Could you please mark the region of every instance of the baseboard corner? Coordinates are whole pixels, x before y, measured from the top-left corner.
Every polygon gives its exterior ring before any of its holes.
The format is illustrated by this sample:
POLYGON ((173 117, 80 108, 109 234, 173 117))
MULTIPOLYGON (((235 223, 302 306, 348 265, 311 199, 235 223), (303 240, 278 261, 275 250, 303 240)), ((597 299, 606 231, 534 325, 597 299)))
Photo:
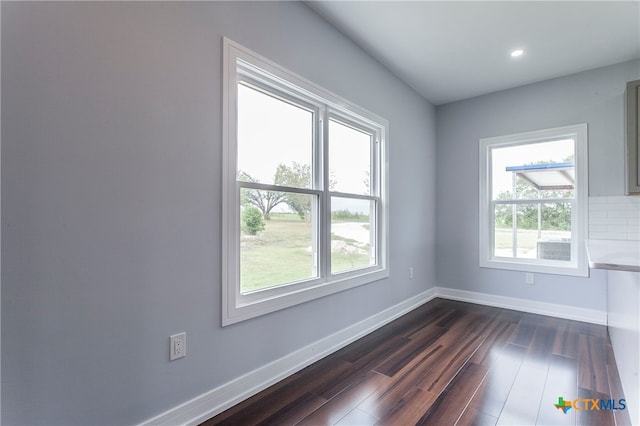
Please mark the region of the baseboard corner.
POLYGON ((436 287, 432 287, 427 290, 348 327, 276 360, 179 405, 141 423, 140 426, 172 425, 196 425, 216 415, 250 397, 318 360, 332 353, 426 303, 435 298, 437 293, 436 287))

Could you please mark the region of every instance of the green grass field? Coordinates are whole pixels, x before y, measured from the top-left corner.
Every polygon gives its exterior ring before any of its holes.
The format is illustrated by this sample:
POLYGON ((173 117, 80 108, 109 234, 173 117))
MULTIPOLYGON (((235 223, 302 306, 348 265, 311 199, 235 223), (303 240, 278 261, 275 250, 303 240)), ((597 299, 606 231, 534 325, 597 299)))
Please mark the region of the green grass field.
MULTIPOLYGON (((518 258, 537 258, 537 252, 538 230, 529 230, 519 229, 517 233, 518 258)), ((512 228, 495 228, 495 255, 500 256, 511 257, 513 244, 512 241, 512 228)), ((541 239, 555 239, 570 238, 571 234, 570 231, 546 231, 542 230, 541 239)))
MULTIPOLYGON (((271 213, 271 220, 265 222, 265 230, 254 236, 241 233, 240 266, 241 289, 243 293, 312 278, 314 274, 313 255, 311 250, 312 242, 312 229, 311 224, 300 218, 297 214, 289 213, 271 213)), ((332 269, 334 273, 369 265, 368 253, 362 254, 362 249, 355 241, 333 235, 331 240, 337 241, 340 248, 332 252, 332 269)))

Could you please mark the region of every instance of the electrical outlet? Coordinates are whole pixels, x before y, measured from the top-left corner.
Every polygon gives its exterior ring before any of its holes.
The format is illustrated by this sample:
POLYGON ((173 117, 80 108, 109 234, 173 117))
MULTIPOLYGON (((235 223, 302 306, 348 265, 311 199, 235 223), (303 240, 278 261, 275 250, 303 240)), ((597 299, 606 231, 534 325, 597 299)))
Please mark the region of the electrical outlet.
POLYGON ((534 274, 532 273, 527 272, 526 274, 525 272, 525 283, 531 285, 532 285, 535 283, 534 274))
POLYGON ((172 361, 186 356, 186 332, 176 334, 170 336, 170 361, 172 361))
POLYGON ((413 267, 409 267, 409 278, 412 279, 414 278, 414 269, 413 267))

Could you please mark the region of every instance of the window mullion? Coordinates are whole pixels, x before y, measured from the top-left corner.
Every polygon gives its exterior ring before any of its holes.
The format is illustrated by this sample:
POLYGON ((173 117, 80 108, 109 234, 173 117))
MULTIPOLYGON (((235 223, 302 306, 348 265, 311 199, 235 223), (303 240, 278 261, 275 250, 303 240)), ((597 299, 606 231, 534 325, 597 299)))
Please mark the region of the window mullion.
POLYGON ((369 195, 378 195, 377 174, 377 166, 378 157, 377 148, 379 139, 377 130, 371 133, 370 148, 370 160, 369 171, 370 169, 369 178, 369 195))
POLYGON ((305 188, 293 187, 278 185, 269 184, 265 184, 257 182, 237 181, 238 186, 242 188, 254 189, 267 191, 288 192, 301 194, 314 195, 320 195, 321 191, 320 190, 305 188))
POLYGON ((355 199, 370 200, 379 201, 380 197, 375 196, 371 195, 366 195, 351 193, 338 192, 334 192, 330 191, 329 196, 345 198, 355 199))
POLYGON ((319 116, 317 150, 319 163, 318 168, 321 172, 319 177, 322 190, 321 194, 320 213, 319 217, 320 229, 319 237, 320 245, 319 251, 321 255, 319 264, 320 270, 320 276, 326 280, 330 277, 331 263, 331 249, 330 226, 331 210, 329 190, 330 192, 329 159, 329 146, 328 139, 329 135, 328 128, 328 109, 324 105, 320 110, 319 116))
POLYGON ((490 201, 495 205, 506 204, 537 204, 542 203, 540 204, 551 203, 566 203, 575 201, 575 198, 545 198, 539 199, 535 198, 533 199, 506 199, 494 200, 490 201))

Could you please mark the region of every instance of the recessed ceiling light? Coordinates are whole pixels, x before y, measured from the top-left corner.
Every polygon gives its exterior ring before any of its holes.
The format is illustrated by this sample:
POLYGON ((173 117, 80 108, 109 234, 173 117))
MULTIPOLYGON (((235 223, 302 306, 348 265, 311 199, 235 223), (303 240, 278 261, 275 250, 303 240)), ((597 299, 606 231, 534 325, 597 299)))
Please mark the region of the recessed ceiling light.
POLYGON ((516 49, 511 52, 511 57, 518 57, 524 54, 524 50, 520 49, 516 49))

